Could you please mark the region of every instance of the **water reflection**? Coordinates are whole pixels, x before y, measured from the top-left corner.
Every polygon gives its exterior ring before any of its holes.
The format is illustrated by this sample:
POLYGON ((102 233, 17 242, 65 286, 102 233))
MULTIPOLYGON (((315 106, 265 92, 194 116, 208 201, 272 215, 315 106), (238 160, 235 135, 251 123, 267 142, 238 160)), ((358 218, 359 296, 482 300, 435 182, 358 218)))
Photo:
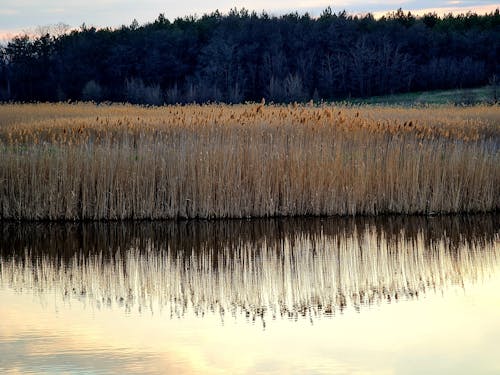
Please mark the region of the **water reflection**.
POLYGON ((182 317, 191 312, 199 316, 211 313, 221 317, 242 315, 254 320, 282 317, 289 318, 328 316, 340 313, 347 309, 363 310, 363 306, 414 298, 429 291, 443 291, 452 284, 460 286, 488 277, 498 265, 500 259, 499 238, 500 218, 496 215, 466 217, 418 218, 391 217, 380 219, 274 219, 253 221, 106 223, 69 224, 28 224, 0 223, 0 287, 22 292, 35 293, 43 303, 44 296, 56 294, 66 301, 78 300, 87 306, 166 314, 172 317, 182 317))

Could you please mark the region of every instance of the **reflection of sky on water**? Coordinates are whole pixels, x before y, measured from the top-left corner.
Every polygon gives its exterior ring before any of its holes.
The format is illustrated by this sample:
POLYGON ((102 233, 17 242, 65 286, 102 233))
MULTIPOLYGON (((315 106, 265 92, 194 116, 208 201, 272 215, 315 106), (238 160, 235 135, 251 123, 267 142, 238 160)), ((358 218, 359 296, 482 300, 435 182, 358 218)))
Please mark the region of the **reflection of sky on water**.
MULTIPOLYGON (((500 329, 498 317, 500 310, 500 250, 498 243, 498 218, 490 217, 484 220, 440 219, 432 222, 397 220, 384 224, 374 221, 330 220, 294 221, 237 222, 180 226, 148 224, 129 226, 35 226, 28 228, 0 225, 2 269, 0 277, 0 353, 0 372, 7 369, 22 372, 91 372, 124 370, 128 372, 207 373, 381 373, 496 373, 499 369, 496 350, 500 329), (427 274, 441 275, 443 283, 416 298, 402 298, 396 303, 379 302, 362 306, 359 313, 353 308, 347 308, 333 317, 322 314, 297 319, 267 318, 265 328, 260 317, 253 321, 241 314, 221 316, 207 311, 202 317, 193 309, 187 309, 181 317, 170 317, 169 311, 139 309, 137 302, 128 312, 116 305, 99 307, 88 298, 64 298, 56 269, 70 266, 75 253, 86 254, 84 259, 96 259, 99 247, 107 249, 99 262, 86 263, 105 265, 108 271, 118 269, 107 255, 137 247, 155 249, 154 255, 166 254, 186 265, 194 258, 212 260, 205 269, 220 267, 212 276, 232 274, 235 262, 212 262, 223 249, 232 249, 234 259, 243 259, 238 250, 251 243, 268 245, 273 249, 288 244, 297 260, 287 272, 303 278, 315 263, 308 255, 313 251, 325 258, 320 249, 345 247, 344 256, 359 274, 369 275, 369 268, 359 268, 359 264, 374 265, 369 259, 377 259, 385 265, 376 269, 393 270, 398 263, 401 271, 401 254, 421 265, 418 272, 430 267, 427 274), (5 266, 9 259, 27 259, 22 249, 28 249, 35 258, 46 255, 47 282, 42 290, 36 288, 37 280, 24 277, 13 283, 5 266), (374 242, 379 246, 363 252, 351 248, 350 253, 359 254, 348 258, 347 245, 357 241, 374 242), (397 246, 392 252, 382 251, 385 245, 375 238, 383 238, 397 246), (67 250, 57 258, 57 242, 67 250), (358 256, 370 254, 363 263, 358 256)), ((85 280, 95 282, 94 290, 101 290, 116 284, 101 274, 85 280)), ((122 257, 120 262, 125 264, 129 261, 151 265, 153 258, 136 251, 133 258, 122 257)), ((275 263, 267 275, 276 282, 281 271, 275 263)), ((183 270, 195 282, 200 269, 183 270)), ((392 273, 383 271, 384 282, 393 282, 392 273)), ((198 287, 211 289, 213 280, 198 287)), ((79 268, 68 268, 75 276, 79 268)), ((252 253, 264 258, 262 250, 252 253)), ((228 299, 234 298, 236 294, 226 293, 228 299)), ((188 279, 177 278, 180 285, 188 279)), ((232 286, 244 294, 239 285, 232 286)), ((344 280, 354 277, 351 272, 344 280)), ((244 270, 259 271, 251 267, 244 270)))
MULTIPOLYGON (((17 312, 8 308, 0 310, 0 333, 7 328, 22 344, 14 348, 0 336, 0 369, 12 369, 18 367, 22 373, 31 371, 39 372, 67 364, 69 372, 126 369, 131 372, 163 371, 167 373, 222 373, 255 373, 256 368, 268 373, 275 369, 275 373, 414 373, 494 373, 498 370, 497 343, 500 332, 498 317, 500 302, 497 291, 500 285, 498 280, 469 288, 467 293, 456 291, 444 297, 435 295, 421 300, 383 305, 358 313, 347 313, 334 319, 316 319, 312 325, 307 320, 278 320, 264 330, 258 325, 240 324, 232 318, 223 324, 213 315, 200 319, 194 316, 178 319, 140 314, 115 314, 107 308, 98 312, 82 309, 81 305, 63 306, 56 315, 52 306, 43 307, 29 296, 16 294, 8 301, 16 301, 29 312, 16 317, 17 312)), ((3 302, 6 293, 0 292, 3 302)))

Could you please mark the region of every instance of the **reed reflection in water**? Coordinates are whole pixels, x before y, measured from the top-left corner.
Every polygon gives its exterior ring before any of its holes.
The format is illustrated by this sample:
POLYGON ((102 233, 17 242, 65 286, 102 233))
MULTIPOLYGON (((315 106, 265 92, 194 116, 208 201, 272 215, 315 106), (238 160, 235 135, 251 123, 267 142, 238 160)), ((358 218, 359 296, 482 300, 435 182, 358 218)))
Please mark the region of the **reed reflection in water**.
POLYGON ((215 314, 267 318, 285 317, 291 318, 333 315, 347 308, 361 309, 366 305, 414 298, 429 291, 443 290, 452 285, 462 286, 489 276, 500 265, 499 216, 492 215, 464 217, 357 219, 295 219, 201 222, 50 224, 0 224, 0 287, 32 292, 41 297, 55 293, 67 300, 78 300, 87 305, 167 314, 180 317, 191 311, 200 316, 210 312, 215 314))

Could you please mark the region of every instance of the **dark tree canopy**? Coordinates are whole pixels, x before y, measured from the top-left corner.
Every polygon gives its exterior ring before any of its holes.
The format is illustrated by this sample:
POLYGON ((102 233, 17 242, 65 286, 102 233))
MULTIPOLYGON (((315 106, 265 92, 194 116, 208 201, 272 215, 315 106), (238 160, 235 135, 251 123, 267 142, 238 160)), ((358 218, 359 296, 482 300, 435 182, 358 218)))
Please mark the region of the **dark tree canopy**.
POLYGON ((369 96, 411 91, 470 87, 487 84, 490 77, 500 75, 500 10, 486 15, 469 14, 439 17, 435 13, 417 17, 399 10, 376 20, 372 15, 352 16, 345 12, 335 13, 328 7, 317 19, 305 14, 292 13, 278 17, 235 9, 224 15, 217 11, 199 18, 193 17, 178 18, 171 22, 161 13, 154 22, 140 26, 137 21, 117 29, 97 29, 83 25, 80 30, 58 36, 46 35, 35 38, 20 35, 0 49, 0 100, 32 101, 87 100, 105 100, 155 104, 218 101, 233 103, 264 98, 269 101, 284 102, 323 98, 327 100, 369 96))

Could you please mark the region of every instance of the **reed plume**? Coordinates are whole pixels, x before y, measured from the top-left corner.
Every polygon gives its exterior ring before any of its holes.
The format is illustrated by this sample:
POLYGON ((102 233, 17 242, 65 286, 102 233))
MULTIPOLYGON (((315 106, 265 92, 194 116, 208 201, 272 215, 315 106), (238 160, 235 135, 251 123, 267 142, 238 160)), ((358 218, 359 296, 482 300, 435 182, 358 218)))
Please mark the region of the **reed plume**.
POLYGON ((457 108, 453 107, 415 108, 271 106, 261 104, 235 105, 174 106, 147 108, 124 105, 100 106, 89 104, 69 105, 65 104, 5 105, 0 107, 0 218, 22 220, 90 220, 196 218, 233 218, 320 215, 432 214, 497 211, 500 207, 500 113, 496 107, 457 108))

